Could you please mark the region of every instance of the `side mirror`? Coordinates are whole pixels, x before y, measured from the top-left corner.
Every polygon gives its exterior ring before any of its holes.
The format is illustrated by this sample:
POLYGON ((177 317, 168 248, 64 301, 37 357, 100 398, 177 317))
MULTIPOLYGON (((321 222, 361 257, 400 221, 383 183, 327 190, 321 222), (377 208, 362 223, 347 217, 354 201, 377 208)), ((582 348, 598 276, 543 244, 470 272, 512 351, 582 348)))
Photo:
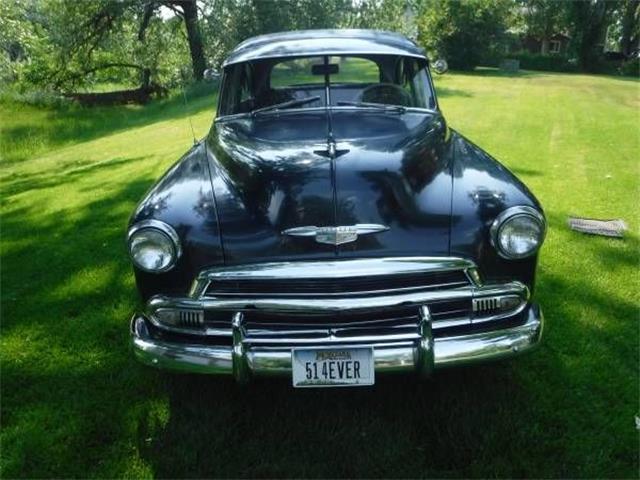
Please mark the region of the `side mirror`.
POLYGON ((206 69, 203 74, 204 80, 208 82, 212 82, 216 81, 220 79, 220 74, 217 70, 213 69, 206 69))
POLYGON ((443 59, 437 59, 433 64, 433 69, 435 73, 439 74, 443 74, 447 72, 448 70, 448 63, 443 59))

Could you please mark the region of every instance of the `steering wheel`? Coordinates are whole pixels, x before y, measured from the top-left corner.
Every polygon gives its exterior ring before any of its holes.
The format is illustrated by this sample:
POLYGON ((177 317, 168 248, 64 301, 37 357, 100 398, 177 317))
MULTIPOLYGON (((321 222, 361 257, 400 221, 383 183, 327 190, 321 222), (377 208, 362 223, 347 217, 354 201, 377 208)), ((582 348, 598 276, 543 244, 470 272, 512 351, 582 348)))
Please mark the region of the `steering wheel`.
POLYGON ((377 103, 389 105, 397 105, 409 107, 413 104, 412 99, 409 93, 401 87, 395 84, 389 83, 380 83, 369 86, 363 89, 358 98, 358 101, 368 103, 377 103))

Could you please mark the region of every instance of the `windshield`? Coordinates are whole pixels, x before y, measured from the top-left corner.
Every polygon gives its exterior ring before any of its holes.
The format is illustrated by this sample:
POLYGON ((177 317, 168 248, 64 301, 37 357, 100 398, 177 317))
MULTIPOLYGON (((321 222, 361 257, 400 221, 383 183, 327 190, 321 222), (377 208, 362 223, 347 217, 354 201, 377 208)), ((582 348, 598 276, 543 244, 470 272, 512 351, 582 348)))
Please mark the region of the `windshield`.
POLYGON ((259 114, 290 109, 304 109, 325 107, 328 99, 330 106, 340 108, 367 108, 394 107, 426 109, 435 109, 435 103, 429 79, 426 60, 409 57, 385 55, 366 56, 321 56, 293 58, 267 59, 230 65, 225 70, 218 116, 241 114, 259 114))

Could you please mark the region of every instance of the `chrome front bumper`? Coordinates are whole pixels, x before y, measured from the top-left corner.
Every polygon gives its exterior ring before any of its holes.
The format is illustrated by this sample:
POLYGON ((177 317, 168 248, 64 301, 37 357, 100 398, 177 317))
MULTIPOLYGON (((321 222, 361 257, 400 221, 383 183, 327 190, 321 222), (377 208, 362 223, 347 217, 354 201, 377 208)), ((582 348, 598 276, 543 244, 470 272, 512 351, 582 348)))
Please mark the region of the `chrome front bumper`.
MULTIPOLYGON (((426 377, 435 369, 506 358, 529 351, 539 343, 543 328, 543 316, 538 304, 530 304, 521 314, 524 323, 509 327, 456 336, 434 337, 427 318, 423 318, 422 338, 410 346, 388 346, 374 347, 375 372, 414 372, 426 377)), ((233 374, 239 382, 245 382, 254 375, 287 375, 291 373, 291 350, 287 348, 275 349, 246 348, 243 343, 240 325, 233 325, 232 346, 213 346, 196 344, 171 343, 154 339, 150 331, 153 326, 144 315, 134 315, 131 324, 132 343, 135 355, 140 361, 151 366, 187 372, 214 374, 233 374)))

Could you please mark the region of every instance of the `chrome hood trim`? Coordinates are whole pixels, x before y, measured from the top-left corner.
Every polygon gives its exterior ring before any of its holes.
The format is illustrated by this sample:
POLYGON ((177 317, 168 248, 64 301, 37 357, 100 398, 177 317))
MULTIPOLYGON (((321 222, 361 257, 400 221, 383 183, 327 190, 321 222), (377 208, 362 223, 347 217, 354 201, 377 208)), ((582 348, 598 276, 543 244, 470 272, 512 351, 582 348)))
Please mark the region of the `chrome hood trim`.
POLYGON ((195 280, 190 290, 189 297, 195 299, 201 298, 206 291, 211 281, 220 280, 247 279, 259 280, 298 279, 327 279, 415 273, 438 271, 464 270, 472 284, 480 286, 475 263, 470 260, 457 257, 385 257, 383 258, 355 258, 335 260, 280 262, 275 262, 216 267, 203 270, 195 280))
POLYGON ((332 245, 339 245, 356 241, 359 235, 364 235, 383 232, 389 230, 389 227, 377 224, 355 224, 357 225, 320 227, 314 226, 305 226, 290 228, 283 231, 281 234, 296 237, 315 237, 315 242, 332 245))

